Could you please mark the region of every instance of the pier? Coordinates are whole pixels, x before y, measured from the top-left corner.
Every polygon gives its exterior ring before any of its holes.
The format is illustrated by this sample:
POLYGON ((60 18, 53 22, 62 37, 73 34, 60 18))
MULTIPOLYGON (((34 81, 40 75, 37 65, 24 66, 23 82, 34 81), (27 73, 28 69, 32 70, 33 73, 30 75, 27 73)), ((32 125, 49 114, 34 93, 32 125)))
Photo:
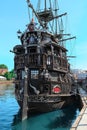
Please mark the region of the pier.
POLYGON ((87 96, 85 95, 81 95, 81 99, 83 107, 82 108, 80 112, 80 113, 72 126, 70 130, 87 130, 87 96))

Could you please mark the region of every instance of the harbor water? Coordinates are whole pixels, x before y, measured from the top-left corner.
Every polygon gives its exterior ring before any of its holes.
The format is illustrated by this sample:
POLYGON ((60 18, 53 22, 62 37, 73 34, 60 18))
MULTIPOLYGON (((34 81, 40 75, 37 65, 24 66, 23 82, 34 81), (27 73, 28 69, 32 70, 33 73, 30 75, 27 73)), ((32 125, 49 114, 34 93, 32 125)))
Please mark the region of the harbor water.
POLYGON ((29 117, 30 118, 26 120, 21 122, 14 122, 15 116, 16 114, 16 117, 19 110, 19 107, 15 98, 14 89, 14 84, 10 84, 12 85, 0 85, 0 130, 70 130, 71 125, 72 125, 79 113, 79 109, 75 106, 71 106, 62 110, 59 110, 43 114, 34 115, 29 117))

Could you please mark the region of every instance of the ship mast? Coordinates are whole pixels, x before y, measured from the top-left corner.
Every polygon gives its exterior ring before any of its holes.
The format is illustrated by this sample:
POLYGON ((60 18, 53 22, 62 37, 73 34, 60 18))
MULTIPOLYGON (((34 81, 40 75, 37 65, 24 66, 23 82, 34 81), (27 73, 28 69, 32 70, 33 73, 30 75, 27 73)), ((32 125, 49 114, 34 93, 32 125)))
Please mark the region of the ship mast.
MULTIPOLYGON (((45 1, 45 13, 47 8, 46 1, 46 0, 45 1)), ((47 27, 47 23, 45 19, 45 24, 44 25, 46 29, 47 27)))
POLYGON ((37 14, 34 8, 33 7, 33 6, 30 2, 30 0, 27 0, 28 7, 30 7, 35 15, 37 17, 38 21, 42 27, 44 27, 42 23, 37 14))
MULTIPOLYGON (((37 10, 36 12, 33 6, 30 1, 31 0, 27 0, 28 7, 30 7, 35 15, 38 21, 42 27, 43 29, 47 29, 47 24, 51 22, 49 21, 55 20, 55 31, 54 31, 55 33, 55 37, 59 39, 59 42, 61 42, 75 38, 76 37, 74 37, 63 39, 63 36, 65 35, 69 36, 69 34, 64 34, 63 33, 63 25, 61 22, 61 26, 62 26, 59 31, 59 35, 58 32, 58 19, 61 18, 61 20, 63 16, 67 15, 67 13, 66 12, 62 14, 58 15, 58 11, 57 4, 58 6, 57 0, 55 0, 55 1, 54 5, 55 3, 55 8, 53 11, 51 5, 51 0, 49 0, 49 4, 50 6, 47 10, 47 2, 48 1, 44 0, 44 4, 45 6, 43 11, 40 10, 40 7, 39 8, 38 12, 37 10), (61 35, 61 37, 60 38, 57 36, 61 35), (53 13, 54 10, 55 13, 53 13)), ((40 5, 40 0, 39 0, 38 5, 39 3, 39 7, 40 5)))
MULTIPOLYGON (((54 17, 53 12, 51 8, 52 7, 49 7, 49 9, 47 9, 47 5, 46 0, 44 1, 45 3, 44 2, 45 6, 44 11, 40 12, 36 12, 34 8, 33 7, 33 6, 30 1, 31 0, 27 0, 28 7, 30 7, 35 15, 37 17, 38 21, 43 28, 47 28, 47 26, 48 22, 49 22, 55 19, 57 20, 58 18, 63 16, 64 15, 68 14, 66 13, 59 15, 57 15, 57 9, 58 11, 57 7, 56 3, 57 5, 57 1, 55 1, 55 7, 56 5, 55 14, 56 14, 54 17)), ((50 5, 51 6, 51 2, 50 0, 50 5)), ((57 21, 56 22, 56 27, 57 25, 57 21)), ((57 28, 56 31, 57 33, 57 28)))
POLYGON ((59 42, 68 41, 66 40, 76 39, 76 37, 74 36, 72 37, 60 40, 59 41, 59 42))
MULTIPOLYGON (((58 11, 57 6, 57 0, 55 0, 55 16, 57 16, 57 9, 58 11)), ((56 27, 55 31, 56 29, 55 34, 57 34, 57 27, 58 29, 57 24, 57 20, 55 21, 56 27)))
POLYGON ((46 0, 45 1, 45 12, 46 10, 46 0))

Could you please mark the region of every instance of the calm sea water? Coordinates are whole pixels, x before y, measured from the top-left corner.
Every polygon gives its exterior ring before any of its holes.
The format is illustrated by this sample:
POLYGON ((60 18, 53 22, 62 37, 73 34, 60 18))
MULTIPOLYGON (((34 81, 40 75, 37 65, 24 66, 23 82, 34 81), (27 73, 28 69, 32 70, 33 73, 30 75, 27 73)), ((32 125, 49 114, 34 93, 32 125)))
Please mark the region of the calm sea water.
POLYGON ((19 110, 19 107, 15 98, 14 91, 14 85, 2 86, 0 84, 0 130, 70 130, 70 128, 72 124, 76 118, 79 113, 79 109, 74 106, 72 106, 62 110, 56 110, 58 111, 51 112, 44 114, 37 115, 33 116, 26 120, 22 122, 15 123, 14 120, 14 115, 16 115, 16 117, 19 110))

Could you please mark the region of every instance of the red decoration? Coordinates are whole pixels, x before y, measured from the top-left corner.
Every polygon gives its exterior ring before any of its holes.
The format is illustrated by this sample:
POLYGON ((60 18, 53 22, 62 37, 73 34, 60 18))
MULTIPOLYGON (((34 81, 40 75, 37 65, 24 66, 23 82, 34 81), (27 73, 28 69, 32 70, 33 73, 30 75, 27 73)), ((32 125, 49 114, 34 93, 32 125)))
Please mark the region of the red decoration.
POLYGON ((60 93, 61 91, 60 87, 58 86, 54 86, 53 88, 53 92, 56 93, 60 93))

